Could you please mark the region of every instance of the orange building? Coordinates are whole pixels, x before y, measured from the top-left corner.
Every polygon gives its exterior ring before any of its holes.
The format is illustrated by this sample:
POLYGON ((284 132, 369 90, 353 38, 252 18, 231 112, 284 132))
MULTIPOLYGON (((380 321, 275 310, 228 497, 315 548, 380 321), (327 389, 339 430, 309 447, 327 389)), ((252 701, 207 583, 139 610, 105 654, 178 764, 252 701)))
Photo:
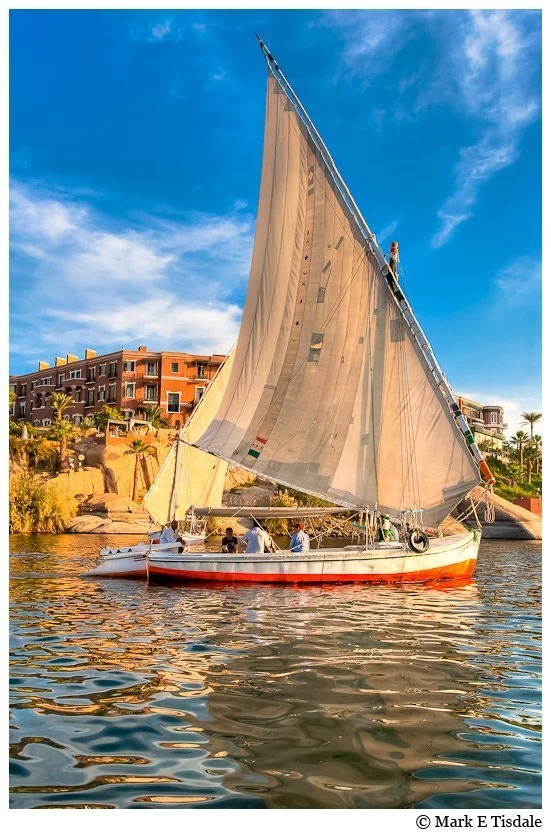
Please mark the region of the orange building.
POLYGON ((14 390, 16 398, 10 410, 11 418, 27 420, 37 426, 48 427, 54 419, 54 413, 48 402, 50 393, 65 392, 73 397, 73 404, 66 412, 66 417, 78 425, 86 417, 100 410, 106 404, 119 409, 126 418, 144 418, 146 408, 157 405, 161 407, 171 427, 178 428, 183 425, 224 359, 224 355, 199 355, 171 351, 149 352, 145 346, 139 346, 137 350, 123 350, 98 356, 94 350, 87 349, 83 359, 71 354, 56 358, 52 367, 47 362, 39 362, 37 372, 10 376, 10 390, 14 390))

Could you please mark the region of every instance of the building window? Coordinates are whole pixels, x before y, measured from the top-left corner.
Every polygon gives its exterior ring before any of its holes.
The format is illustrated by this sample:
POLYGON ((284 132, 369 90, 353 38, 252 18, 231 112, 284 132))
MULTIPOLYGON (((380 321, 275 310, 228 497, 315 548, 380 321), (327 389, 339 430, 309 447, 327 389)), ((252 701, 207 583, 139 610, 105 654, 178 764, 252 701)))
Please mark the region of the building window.
POLYGON ((198 364, 197 367, 197 378, 201 378, 202 379, 206 378, 206 368, 204 364, 198 364))
POLYGON ((125 397, 128 398, 135 398, 135 383, 126 383, 125 386, 125 397))
POLYGON ((109 377, 114 378, 112 377, 117 377, 117 362, 111 362, 109 365, 109 377))
POLYGON ((105 400, 105 386, 100 386, 98 389, 98 402, 104 402, 105 400))
POLYGON ((178 363, 176 362, 172 362, 171 365, 171 372, 174 373, 178 373, 178 363))
POLYGON ((498 419, 497 418, 497 413, 495 412, 491 412, 491 423, 496 424, 497 424, 498 419))
POLYGON ((41 423, 40 420, 36 419, 33 424, 38 427, 42 424, 41 423))
POLYGON ((58 386, 62 386, 65 380, 65 374, 63 373, 58 376, 58 386))
POLYGON ((194 400, 196 405, 198 403, 204 394, 205 390, 205 387, 196 387, 195 390, 195 398, 194 400))
POLYGON ((96 377, 96 366, 89 368, 87 374, 87 381, 91 382, 95 381, 96 377))
POLYGON ((21 384, 20 389, 20 395, 22 396, 26 396, 27 392, 27 384, 25 383, 26 384, 21 384))
POLYGON ((101 376, 105 376, 106 374, 106 364, 100 364, 99 367, 99 375, 101 376))
POLYGON ((26 403, 27 402, 23 401, 19 403, 19 413, 20 417, 24 417, 26 413, 26 403))
POLYGON ((157 385, 151 384, 147 384, 145 387, 145 401, 155 402, 157 398, 157 385))
POLYGON ((150 376, 154 376, 158 375, 158 363, 156 362, 147 362, 146 365, 146 375, 150 376))
POLYGON ((49 427, 51 424, 51 420, 47 418, 42 420, 42 426, 45 427, 49 427))
POLYGON ((75 414, 74 419, 74 424, 76 425, 80 425, 82 421, 82 416, 79 414, 75 414))
POLYGON ((180 393, 167 393, 167 413, 179 413, 180 405, 180 393))
POLYGON ((94 389, 91 389, 87 390, 87 397, 86 404, 91 407, 94 403, 94 389))
POLYGON ((135 366, 136 362, 133 360, 131 361, 129 360, 124 362, 124 371, 127 372, 135 372, 135 366))
POLYGON ((45 377, 47 378, 43 378, 41 382, 42 385, 51 385, 52 377, 45 377))
POLYGON ((75 390, 74 397, 73 396, 75 404, 76 403, 80 403, 82 400, 82 390, 78 388, 75 390))
POLYGON ((110 403, 114 403, 116 399, 116 384, 109 384, 108 389, 108 397, 107 401, 110 403))
POLYGON ((80 379, 81 377, 81 370, 79 369, 77 370, 70 371, 69 376, 70 379, 80 379))

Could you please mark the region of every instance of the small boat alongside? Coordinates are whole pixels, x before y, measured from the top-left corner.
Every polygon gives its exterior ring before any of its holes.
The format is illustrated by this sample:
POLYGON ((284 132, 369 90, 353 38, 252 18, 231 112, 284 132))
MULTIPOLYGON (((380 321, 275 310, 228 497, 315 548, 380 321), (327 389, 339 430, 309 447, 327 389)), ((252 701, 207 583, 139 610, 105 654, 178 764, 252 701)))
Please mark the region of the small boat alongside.
POLYGON ((418 583, 469 578, 472 574, 476 564, 480 540, 480 531, 476 529, 465 533, 431 540, 427 551, 421 553, 412 550, 401 542, 380 542, 367 549, 361 546, 349 546, 339 549, 320 549, 297 553, 282 550, 274 554, 243 554, 229 555, 218 552, 193 553, 189 552, 175 553, 152 551, 146 559, 149 579, 182 581, 300 583, 418 583))
MULTIPOLYGON (((105 547, 100 550, 100 563, 88 572, 84 573, 83 577, 130 577, 145 578, 147 574, 147 556, 152 552, 167 553, 177 553, 185 548, 180 544, 159 544, 159 532, 155 536, 150 543, 139 543, 132 546, 110 547, 105 547)), ((199 544, 204 543, 205 535, 201 534, 194 535, 182 533, 181 538, 186 548, 199 544)))
MULTIPOLYGON (((144 499, 144 506, 154 523, 167 526, 173 521, 182 521, 185 530, 178 535, 185 547, 204 543, 206 536, 206 520, 199 520, 190 509, 192 503, 211 501, 213 505, 221 502, 225 477, 228 467, 226 462, 214 458, 203 451, 192 447, 190 443, 201 434, 208 425, 221 400, 234 357, 230 353, 209 385, 206 392, 186 424, 181 430, 144 499)), ((146 557, 149 552, 165 551, 166 547, 160 544, 161 530, 149 533, 149 541, 126 547, 104 547, 99 553, 101 560, 97 566, 85 573, 83 577, 146 577, 146 557)), ((184 547, 172 543, 167 545, 176 552, 184 547)))

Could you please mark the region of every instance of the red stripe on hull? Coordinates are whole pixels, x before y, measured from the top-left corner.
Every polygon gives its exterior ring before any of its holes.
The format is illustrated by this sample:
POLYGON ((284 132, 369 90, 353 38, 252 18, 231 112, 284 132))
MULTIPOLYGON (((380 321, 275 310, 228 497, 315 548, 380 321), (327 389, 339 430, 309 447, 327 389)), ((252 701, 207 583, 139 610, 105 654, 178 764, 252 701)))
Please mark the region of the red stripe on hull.
POLYGON ((416 571, 390 574, 341 574, 321 573, 317 574, 249 573, 241 573, 197 571, 165 568, 149 564, 147 573, 151 577, 161 577, 174 580, 189 581, 248 582, 291 583, 348 583, 352 582, 375 583, 412 583, 453 579, 460 578, 469 578, 473 573, 476 563, 476 559, 469 559, 461 562, 441 567, 416 571))

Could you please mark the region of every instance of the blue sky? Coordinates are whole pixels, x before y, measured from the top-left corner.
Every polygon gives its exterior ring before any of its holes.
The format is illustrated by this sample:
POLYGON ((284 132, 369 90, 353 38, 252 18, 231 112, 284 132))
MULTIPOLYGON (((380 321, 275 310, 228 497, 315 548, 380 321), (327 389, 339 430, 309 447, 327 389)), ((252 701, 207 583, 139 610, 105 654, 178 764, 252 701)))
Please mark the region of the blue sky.
POLYGON ((253 34, 257 30, 272 50, 326 142, 342 174, 385 251, 393 238, 400 241, 403 285, 453 388, 489 403, 504 403, 509 427, 516 430, 520 411, 540 409, 541 287, 541 16, 534 11, 319 11, 12 11, 10 15, 11 293, 11 371, 32 372, 37 362, 70 352, 81 355, 87 346, 103 351, 146 344, 151 349, 227 350, 237 335, 246 287, 260 179, 266 68, 253 34))

